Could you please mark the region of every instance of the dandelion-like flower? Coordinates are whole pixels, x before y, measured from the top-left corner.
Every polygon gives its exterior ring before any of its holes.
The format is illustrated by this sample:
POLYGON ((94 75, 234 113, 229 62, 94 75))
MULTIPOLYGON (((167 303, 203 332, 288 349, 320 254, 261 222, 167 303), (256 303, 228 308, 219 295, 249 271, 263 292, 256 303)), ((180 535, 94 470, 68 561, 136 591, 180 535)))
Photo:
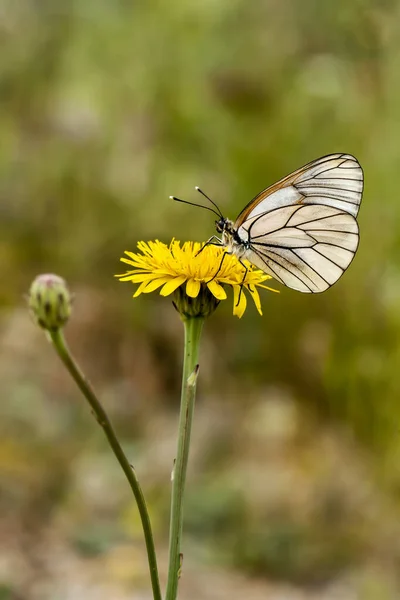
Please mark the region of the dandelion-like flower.
POLYGON ((262 315, 261 303, 257 287, 275 291, 263 284, 272 277, 247 263, 247 272, 234 255, 227 255, 220 265, 225 249, 211 244, 202 249, 202 244, 195 242, 185 242, 181 246, 179 241, 174 240, 168 245, 157 240, 138 243, 138 252, 125 251, 125 256, 120 260, 134 268, 123 274, 117 275, 120 281, 130 281, 139 285, 133 297, 160 289, 161 296, 167 296, 173 293, 176 307, 184 317, 207 316, 212 313, 221 300, 227 299, 226 286, 231 286, 233 290, 233 314, 241 318, 245 311, 247 304, 246 292, 250 294, 260 315, 262 315))

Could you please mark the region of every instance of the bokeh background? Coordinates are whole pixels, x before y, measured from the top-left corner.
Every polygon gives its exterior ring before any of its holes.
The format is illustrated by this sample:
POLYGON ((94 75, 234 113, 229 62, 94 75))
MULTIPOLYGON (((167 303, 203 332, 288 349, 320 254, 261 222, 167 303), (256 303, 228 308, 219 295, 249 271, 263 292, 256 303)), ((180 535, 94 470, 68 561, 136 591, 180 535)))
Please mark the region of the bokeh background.
POLYGON ((0 600, 150 599, 151 595, 140 523, 130 491, 93 418, 44 337, 30 320, 23 297, 36 273, 54 272, 66 277, 75 296, 73 317, 65 330, 68 340, 111 416, 148 498, 160 560, 161 578, 165 582, 171 467, 175 452, 183 329, 169 300, 153 294, 132 300, 133 286, 117 282, 112 275, 123 270, 118 258, 142 239, 206 240, 215 230, 211 214, 169 201, 170 193, 196 202, 195 184, 203 187, 231 218, 263 187, 314 158, 333 152, 355 153, 365 170, 365 193, 360 213, 361 245, 350 270, 330 292, 312 298, 283 288, 280 295, 264 292, 262 319, 251 306, 241 321, 232 316, 232 302, 223 302, 205 328, 187 493, 181 599, 392 600, 400 598, 400 205, 399 192, 400 136, 400 0, 256 0, 181 0, 133 2, 126 0, 2 0, 0 7, 0 234, 0 363, 1 385, 0 416, 0 600))

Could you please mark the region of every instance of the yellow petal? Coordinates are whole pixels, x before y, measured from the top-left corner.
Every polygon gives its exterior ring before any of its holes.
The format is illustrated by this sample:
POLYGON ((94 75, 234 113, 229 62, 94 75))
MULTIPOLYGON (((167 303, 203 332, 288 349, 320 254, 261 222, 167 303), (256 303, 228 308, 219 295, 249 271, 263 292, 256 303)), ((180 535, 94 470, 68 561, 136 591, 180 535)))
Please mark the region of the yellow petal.
MULTIPOLYGON (((129 257, 134 260, 137 260, 138 258, 138 254, 130 251, 124 251, 124 255, 125 254, 129 257)), ((126 258, 120 259, 123 260, 127 260, 126 258)))
POLYGON ((123 262, 132 266, 137 266, 138 261, 136 260, 127 259, 123 257, 121 257, 120 260, 120 262, 123 262))
POLYGON ((277 290, 261 284, 258 284, 258 287, 260 287, 269 291, 274 292, 280 294, 280 290, 277 290))
POLYGON ((190 297, 195 298, 197 297, 200 290, 201 285, 199 281, 193 279, 189 279, 187 282, 186 287, 186 294, 190 297))
POLYGON ((139 296, 140 294, 144 292, 144 288, 147 286, 148 282, 146 281, 141 283, 135 292, 133 296, 135 298, 139 296))
POLYGON ((234 294, 234 301, 233 314, 239 318, 243 317, 247 304, 247 300, 244 291, 243 287, 239 285, 233 286, 234 294), (239 303, 237 302, 239 298, 239 303))
POLYGON ((120 281, 127 281, 131 280, 134 283, 140 283, 143 281, 149 281, 154 278, 154 274, 144 273, 134 273, 134 274, 127 275, 129 274, 124 275, 126 276, 120 277, 120 281))
POLYGON ((214 296, 216 298, 219 300, 223 300, 227 298, 227 295, 224 289, 217 281, 213 280, 209 282, 208 281, 207 286, 210 291, 214 296))
POLYGON ((147 243, 142 241, 137 244, 139 250, 144 254, 148 256, 152 256, 152 248, 156 248, 157 244, 157 241, 147 243))
POLYGON ((169 281, 169 277, 163 277, 155 279, 152 281, 148 282, 147 286, 144 288, 143 293, 150 293, 154 291, 169 281))
POLYGON ((113 276, 119 279, 119 280, 126 281, 130 280, 130 277, 136 272, 134 271, 128 271, 122 274, 116 274, 113 276))
POLYGON ((167 296, 174 292, 178 287, 184 283, 186 279, 186 278, 185 274, 181 276, 172 278, 166 283, 160 291, 160 295, 165 296, 167 296))
POLYGON ((254 285, 252 286, 248 286, 247 288, 249 291, 254 301, 256 307, 260 315, 262 316, 261 302, 260 299, 258 291, 254 285))

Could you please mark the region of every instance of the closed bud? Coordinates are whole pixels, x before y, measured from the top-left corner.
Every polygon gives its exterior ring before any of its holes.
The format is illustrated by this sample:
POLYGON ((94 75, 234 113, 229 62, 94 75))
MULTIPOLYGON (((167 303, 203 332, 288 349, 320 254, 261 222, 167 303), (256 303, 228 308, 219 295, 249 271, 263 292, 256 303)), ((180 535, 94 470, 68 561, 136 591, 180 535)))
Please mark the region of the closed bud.
POLYGON ((37 277, 31 285, 28 298, 29 307, 33 317, 37 324, 44 329, 51 331, 55 331, 63 327, 70 317, 71 311, 71 297, 68 289, 65 280, 58 276, 53 274, 42 274, 37 277))

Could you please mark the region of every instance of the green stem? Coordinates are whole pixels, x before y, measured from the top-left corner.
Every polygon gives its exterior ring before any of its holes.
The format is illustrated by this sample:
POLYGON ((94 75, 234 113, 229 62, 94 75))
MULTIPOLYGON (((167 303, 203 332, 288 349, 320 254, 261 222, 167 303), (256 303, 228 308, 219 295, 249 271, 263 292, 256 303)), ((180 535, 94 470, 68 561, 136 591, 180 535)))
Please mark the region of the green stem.
POLYGON ((182 559, 181 552, 181 542, 183 522, 183 505, 184 491, 189 452, 191 429, 194 409, 198 363, 199 343, 204 319, 200 317, 195 317, 184 320, 185 339, 184 348, 184 357, 180 412, 177 453, 172 475, 172 487, 171 508, 168 576, 166 594, 166 600, 176 600, 182 559))
POLYGON ((65 339, 61 330, 52 332, 48 332, 51 340, 59 356, 81 391, 89 403, 99 424, 101 425, 113 452, 126 476, 134 495, 139 511, 144 533, 154 600, 162 600, 155 549, 150 520, 143 494, 135 472, 133 468, 130 464, 119 443, 117 437, 110 421, 104 409, 95 394, 90 384, 81 371, 71 354, 66 343, 65 339))

